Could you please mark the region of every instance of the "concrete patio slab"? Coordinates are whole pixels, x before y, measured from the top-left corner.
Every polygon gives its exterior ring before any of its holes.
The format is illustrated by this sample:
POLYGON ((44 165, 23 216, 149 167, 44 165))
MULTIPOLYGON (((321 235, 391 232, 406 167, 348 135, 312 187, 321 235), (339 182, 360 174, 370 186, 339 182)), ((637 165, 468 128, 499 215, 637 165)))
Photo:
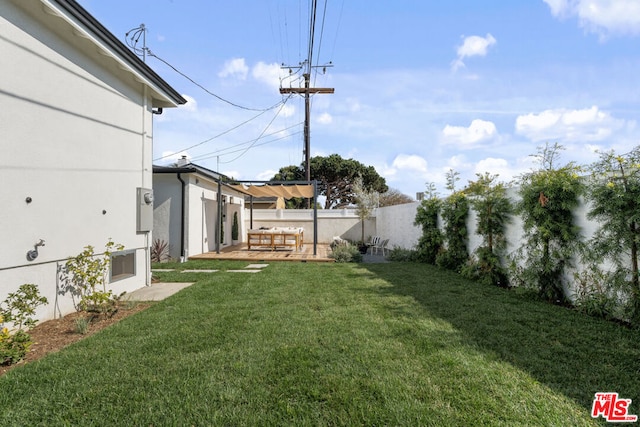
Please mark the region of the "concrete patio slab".
POLYGON ((220 270, 212 269, 209 270, 205 269, 184 269, 186 270, 182 270, 181 273, 212 273, 217 272, 220 270))
POLYGON ((122 299, 129 301, 159 301, 164 299, 193 284, 194 283, 188 283, 182 282, 178 283, 174 282, 167 282, 165 283, 155 283, 150 286, 147 286, 126 294, 122 299))

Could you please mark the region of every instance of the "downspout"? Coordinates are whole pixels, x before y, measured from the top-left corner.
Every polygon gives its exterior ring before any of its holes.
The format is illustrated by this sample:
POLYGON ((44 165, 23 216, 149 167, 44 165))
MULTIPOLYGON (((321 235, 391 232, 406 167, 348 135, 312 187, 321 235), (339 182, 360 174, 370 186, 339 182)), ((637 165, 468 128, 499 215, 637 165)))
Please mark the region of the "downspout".
POLYGON ((216 234, 215 232, 216 238, 216 253, 220 255, 220 245, 222 238, 221 231, 222 233, 222 225, 223 217, 222 215, 223 203, 221 176, 222 175, 218 174, 218 180, 217 207, 218 205, 217 211, 217 215, 216 234))
POLYGON ((180 258, 181 262, 187 261, 184 259, 185 255, 184 249, 185 223, 185 187, 186 183, 182 178, 180 173, 177 173, 177 178, 181 183, 181 220, 180 218, 181 223, 180 234, 180 258))
POLYGON ((253 195, 250 195, 250 229, 253 229, 253 195))
POLYGON ((313 189, 314 193, 313 200, 313 213, 314 229, 313 256, 317 255, 317 245, 318 231, 317 227, 318 223, 317 218, 317 193, 318 191, 317 180, 313 180, 313 189))

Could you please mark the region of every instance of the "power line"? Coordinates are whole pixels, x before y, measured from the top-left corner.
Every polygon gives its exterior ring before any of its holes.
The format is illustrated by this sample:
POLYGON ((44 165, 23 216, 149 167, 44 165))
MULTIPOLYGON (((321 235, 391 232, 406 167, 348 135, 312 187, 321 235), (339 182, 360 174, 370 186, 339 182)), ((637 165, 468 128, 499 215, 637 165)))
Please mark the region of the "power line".
MULTIPOLYGON (((203 141, 193 145, 176 151, 176 152, 185 151, 197 147, 220 137, 232 131, 237 129, 242 126, 256 119, 270 110, 265 110, 251 118, 237 125, 214 136, 203 141)), ((169 154, 152 160, 154 161, 161 160, 168 157, 172 156, 174 154, 169 154)), ((280 104, 284 105, 288 101, 291 95, 283 100, 280 104)))
MULTIPOLYGON (((252 148, 259 139, 260 139, 275 120, 278 116, 282 110, 285 104, 283 102, 280 108, 258 137, 254 140, 254 143, 253 143, 246 148, 242 153, 231 160, 222 163, 230 163, 238 159, 248 152, 248 150, 252 148)), ((287 101, 289 98, 288 96, 287 101)))
MULTIPOLYGON (((197 160, 201 159, 208 158, 214 155, 219 155, 230 154, 237 151, 233 151, 228 153, 222 153, 234 148, 236 148, 250 143, 254 141, 252 138, 251 140, 240 143, 216 150, 211 152, 198 155, 192 157, 192 160, 197 160)), ((303 121, 279 130, 269 134, 263 135, 263 137, 267 137, 275 135, 293 128, 303 124, 303 121)), ((293 135, 301 133, 300 131, 277 139, 278 140, 286 138, 293 135)), ((184 151, 183 149, 179 151, 184 151)))
POLYGON ((283 102, 281 101, 277 103, 270 107, 263 109, 259 109, 242 106, 233 102, 229 101, 210 91, 187 75, 182 72, 165 60, 161 58, 156 55, 149 49, 147 49, 148 55, 153 57, 157 59, 165 64, 171 68, 176 72, 184 77, 198 87, 207 93, 213 96, 221 101, 238 108, 251 111, 260 111, 265 112, 271 110, 280 106, 283 102))
POLYGON ((147 54, 157 59, 210 95, 221 101, 238 108, 251 111, 269 111, 281 105, 282 101, 279 102, 270 107, 263 109, 252 108, 243 106, 223 98, 220 96, 212 92, 178 69, 167 61, 154 54, 146 45, 146 28, 144 24, 140 24, 140 26, 130 30, 125 35, 125 40, 127 45, 138 55, 143 57, 143 61, 146 62, 146 56, 147 54), (142 48, 137 47, 141 36, 143 39, 143 44, 142 48))
MULTIPOLYGON (((209 159, 215 157, 232 154, 238 152, 245 150, 243 149, 237 149, 232 151, 226 152, 222 154, 210 153, 206 155, 196 156, 192 157, 192 161, 200 161, 209 159)), ((302 133, 302 131, 298 131, 291 134, 259 143, 254 144, 252 147, 253 148, 273 143, 302 133)), ((220 162, 224 164, 233 162, 231 161, 225 162, 220 162)))

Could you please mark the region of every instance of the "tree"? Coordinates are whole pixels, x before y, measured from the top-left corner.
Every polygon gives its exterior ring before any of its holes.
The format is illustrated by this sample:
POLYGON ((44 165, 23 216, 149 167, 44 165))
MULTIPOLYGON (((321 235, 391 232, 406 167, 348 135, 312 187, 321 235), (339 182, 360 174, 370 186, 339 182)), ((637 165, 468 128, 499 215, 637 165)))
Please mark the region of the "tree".
POLYGON ((361 237, 361 241, 363 244, 365 240, 364 235, 364 228, 365 220, 369 219, 374 210, 379 205, 379 193, 373 191, 369 191, 364 188, 363 180, 359 175, 354 181, 353 186, 353 190, 357 207, 356 212, 361 222, 361 229, 362 233, 361 237))
POLYGON ((469 258, 467 247, 468 236, 466 224, 469 210, 469 205, 468 200, 464 192, 455 190, 455 184, 459 179, 459 173, 449 169, 446 176, 447 182, 446 188, 452 193, 443 201, 441 207, 441 216, 444 223, 444 235, 445 247, 438 254, 436 258, 436 265, 459 272, 469 258))
MULTIPOLYGON (((318 180, 318 194, 325 197, 325 209, 339 208, 355 204, 355 195, 353 189, 353 183, 359 175, 362 179, 364 188, 368 191, 383 193, 388 190, 385 179, 378 174, 373 166, 367 166, 353 159, 343 159, 339 154, 333 154, 327 157, 317 156, 310 159, 310 170, 311 180, 318 180)), ((304 180, 304 164, 298 166, 288 166, 281 168, 272 180, 290 181, 295 180, 304 180)))
POLYGON ((422 235, 419 239, 417 246, 417 258, 419 261, 435 265, 437 255, 441 251, 443 243, 443 237, 438 225, 438 216, 441 206, 441 202, 437 194, 434 183, 427 183, 426 197, 417 209, 414 225, 421 226, 422 231, 422 235))
POLYGON ((380 207, 390 206, 411 203, 415 200, 407 195, 400 192, 400 190, 392 188, 389 188, 387 192, 380 194, 380 207))
POLYGON ((513 211, 513 207, 506 194, 506 188, 504 184, 497 181, 498 175, 484 174, 476 174, 477 180, 469 183, 466 190, 469 195, 470 203, 477 215, 477 233, 483 237, 483 244, 476 249, 474 258, 463 268, 463 275, 480 281, 484 283, 507 287, 508 281, 506 270, 502 267, 501 259, 506 246, 505 229, 513 211))
POLYGON ((640 273, 639 269, 640 247, 640 147, 636 147, 632 152, 622 155, 617 155, 613 151, 600 154, 600 160, 591 165, 592 177, 588 193, 592 206, 588 214, 589 218, 597 220, 600 226, 589 243, 586 259, 587 264, 598 265, 604 260, 610 262, 611 266, 603 276, 603 281, 606 297, 613 297, 617 301, 623 295, 626 302, 623 315, 636 325, 640 326, 640 273))
POLYGON ((564 292, 568 270, 573 266, 573 259, 581 244, 580 230, 574 219, 574 210, 579 204, 579 197, 584 193, 584 187, 578 176, 579 169, 573 162, 561 167, 556 166, 562 146, 557 144, 540 147, 536 156, 541 168, 521 176, 520 192, 521 200, 516 206, 516 212, 521 215, 525 234, 525 243, 519 250, 525 264, 518 277, 525 285, 537 289, 540 297, 551 302, 566 303, 567 298, 564 292))

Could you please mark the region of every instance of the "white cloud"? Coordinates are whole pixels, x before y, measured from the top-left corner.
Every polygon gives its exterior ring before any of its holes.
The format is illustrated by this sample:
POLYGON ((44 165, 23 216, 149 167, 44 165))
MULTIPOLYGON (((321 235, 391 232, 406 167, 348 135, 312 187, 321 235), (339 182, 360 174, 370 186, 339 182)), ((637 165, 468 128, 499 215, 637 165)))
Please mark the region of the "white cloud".
POLYGON ((403 169, 426 173, 428 169, 427 161, 423 158, 417 155, 398 154, 392 164, 392 168, 397 169, 403 169))
POLYGON ((458 58, 452 62, 452 69, 455 71, 460 68, 465 66, 463 60, 468 57, 479 56, 486 56, 489 47, 495 44, 496 40, 489 32, 486 37, 476 36, 471 36, 464 38, 462 45, 458 46, 457 51, 458 58))
POLYGON ((178 106, 179 109, 185 111, 191 112, 195 112, 198 110, 198 106, 197 101, 193 97, 183 94, 182 93, 182 97, 188 101, 184 104, 178 106))
POLYGON ((614 131, 624 127, 625 123, 623 120, 614 119, 609 113, 601 111, 596 105, 590 108, 578 110, 557 109, 547 110, 537 114, 534 113, 518 116, 516 120, 516 132, 534 141, 551 140, 578 141, 601 141, 610 136, 614 131))
POLYGON ((320 115, 317 119, 318 123, 323 124, 330 124, 333 122, 333 118, 332 117, 329 113, 325 112, 321 114, 320 115))
POLYGON ((226 176, 231 178, 240 179, 241 175, 241 173, 237 170, 227 170, 225 171, 221 171, 222 174, 226 176))
POLYGON ((591 32, 605 36, 609 34, 623 34, 636 35, 640 34, 640 3, 636 0, 543 0, 549 7, 553 16, 560 18, 564 18, 573 16, 577 16, 580 22, 580 26, 591 32))
POLYGON ((222 78, 230 77, 234 77, 240 80, 245 80, 247 76, 249 69, 245 62, 245 58, 233 58, 233 59, 226 61, 224 65, 222 70, 217 75, 222 78))
POLYGON ((280 87, 280 76, 282 72, 281 66, 276 63, 269 64, 259 61, 252 69, 252 74, 253 78, 257 80, 265 83, 272 88, 277 89, 280 87))
POLYGON ((425 176, 428 171, 428 166, 427 162, 423 157, 416 155, 398 154, 394 159, 391 166, 385 165, 382 168, 382 175, 388 178, 393 178, 402 175, 415 175, 416 173, 420 176, 425 176))
POLYGON ((272 179, 278 171, 276 170, 266 170, 261 172, 256 175, 256 179, 260 181, 266 181, 272 179))
POLYGON ((471 122, 469 127, 446 125, 442 132, 445 143, 453 143, 467 145, 471 145, 492 139, 497 135, 497 128, 493 122, 476 119, 471 122))
POLYGON ((513 179, 517 173, 514 168, 509 166, 509 162, 505 159, 488 157, 477 162, 475 166, 474 173, 480 174, 489 173, 493 175, 499 175, 498 180, 505 182, 513 179))
POLYGON ((442 168, 444 173, 448 172, 451 169, 458 172, 462 172, 471 169, 472 165, 467 160, 466 156, 462 154, 458 154, 453 156, 449 158, 444 167, 442 168))
POLYGON ((289 117, 293 116, 296 112, 296 108, 295 105, 285 104, 287 105, 282 106, 281 110, 279 115, 282 117, 289 117))

